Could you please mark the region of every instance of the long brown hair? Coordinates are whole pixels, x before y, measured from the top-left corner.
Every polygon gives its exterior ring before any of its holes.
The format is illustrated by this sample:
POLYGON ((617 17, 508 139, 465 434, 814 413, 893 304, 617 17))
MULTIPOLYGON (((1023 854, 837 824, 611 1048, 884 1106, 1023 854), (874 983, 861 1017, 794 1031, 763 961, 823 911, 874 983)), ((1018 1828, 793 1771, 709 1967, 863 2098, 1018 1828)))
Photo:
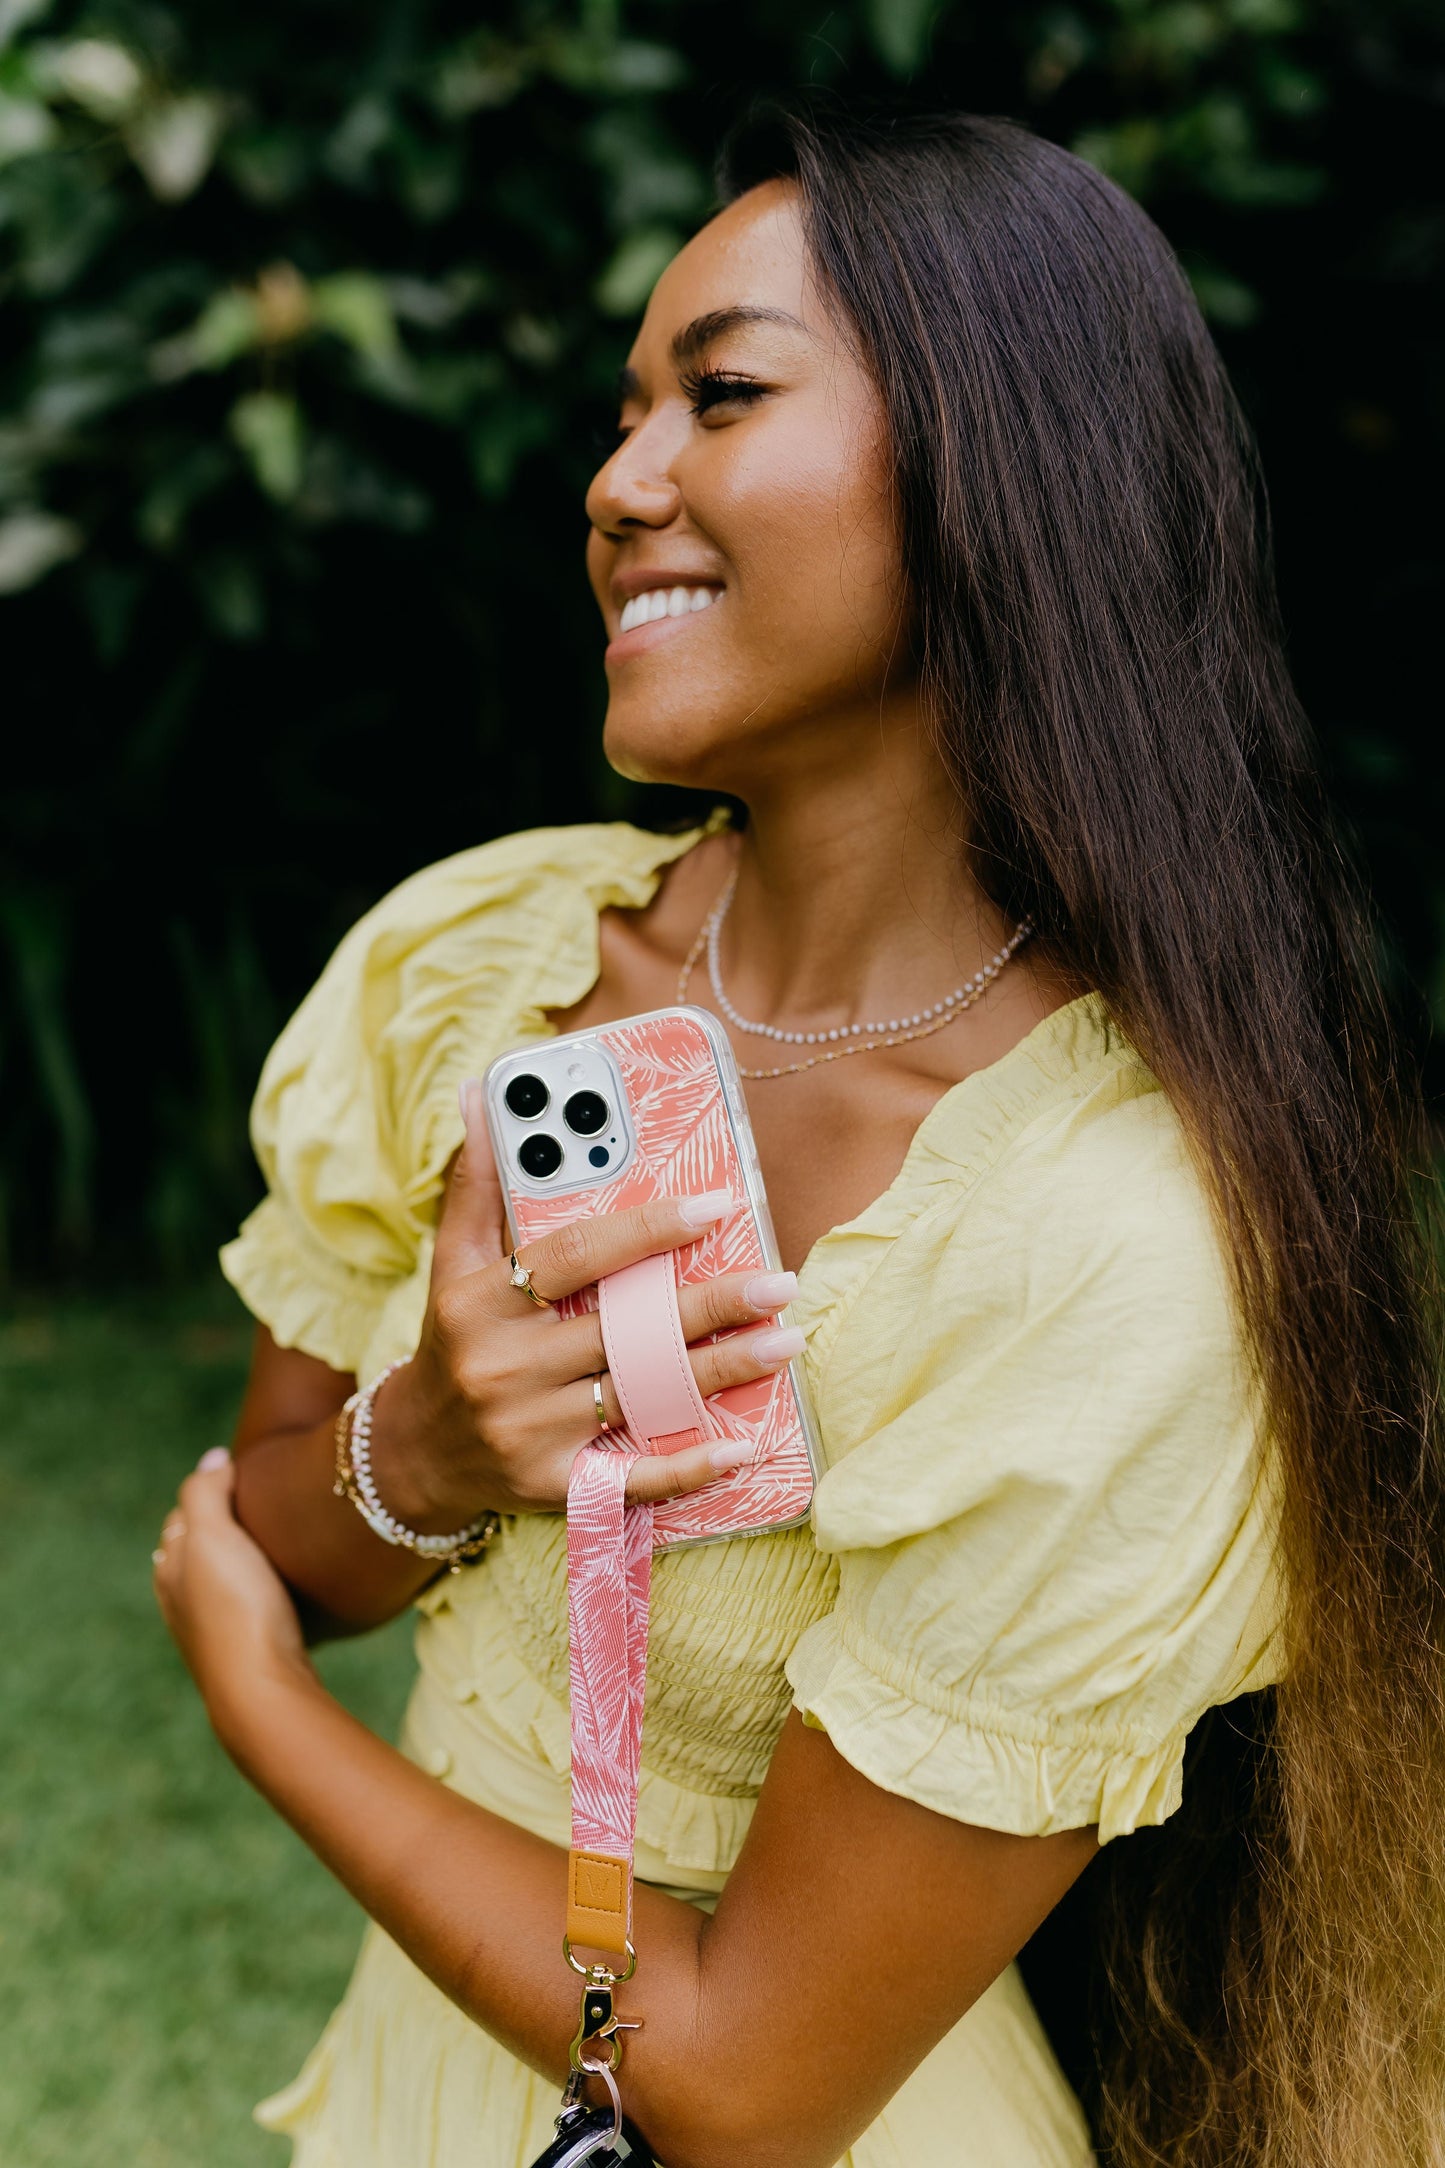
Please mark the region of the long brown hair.
POLYGON ((1030 917, 1056 955, 1094 987, 1173 1099, 1215 1207, 1282 1474, 1282 1558, 1289 1595, 1286 1680, 1269 1695, 1211 1714, 1191 1742, 1183 1809, 1166 1827, 1109 1845, 1089 1873, 1104 1990, 1093 2104, 1103 2156, 1121 2168, 1393 2168, 1445 2161, 1445 1492, 1434 1417, 1439 1350, 1412 1107, 1378 981, 1369 917, 1317 783, 1310 735, 1286 668, 1256 456, 1223 367, 1174 255, 1137 204, 1078 158, 999 119, 883 112, 812 99, 761 108, 729 140, 718 175, 725 200, 772 177, 798 182, 813 262, 878 385, 890 426, 903 551, 929 716, 961 794, 973 870, 1004 911, 1030 917))

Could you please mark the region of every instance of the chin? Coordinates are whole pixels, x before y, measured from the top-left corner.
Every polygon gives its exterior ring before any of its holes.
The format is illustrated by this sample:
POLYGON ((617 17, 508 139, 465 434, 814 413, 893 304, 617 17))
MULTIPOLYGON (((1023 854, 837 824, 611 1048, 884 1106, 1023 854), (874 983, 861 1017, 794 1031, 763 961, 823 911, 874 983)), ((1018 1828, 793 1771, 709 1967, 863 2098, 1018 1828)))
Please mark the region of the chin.
POLYGON ((733 792, 738 788, 739 750, 736 730, 730 731, 713 712, 670 707, 665 713, 633 698, 623 702, 613 698, 603 731, 603 753, 610 766, 628 780, 733 792))

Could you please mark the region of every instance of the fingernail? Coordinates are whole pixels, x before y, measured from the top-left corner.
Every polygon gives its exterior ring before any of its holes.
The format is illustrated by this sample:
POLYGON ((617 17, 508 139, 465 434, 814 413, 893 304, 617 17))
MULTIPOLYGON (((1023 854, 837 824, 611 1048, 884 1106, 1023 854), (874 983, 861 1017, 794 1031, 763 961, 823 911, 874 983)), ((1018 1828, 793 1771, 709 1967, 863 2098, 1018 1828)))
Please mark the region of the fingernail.
POLYGON ((229 1450, 223 1446, 214 1446, 203 1453, 197 1464, 198 1470, 209 1471, 221 1468, 228 1464, 231 1458, 229 1450))
POLYGON ((721 1444, 713 1449, 708 1456, 710 1464, 715 1471, 724 1472, 749 1462, 753 1457, 754 1449, 752 1443, 735 1441, 721 1444))
POLYGON ((679 1215, 687 1226, 702 1228, 722 1218, 735 1202, 732 1193, 725 1189, 676 1199, 679 1215))
POLYGON ((789 1360, 801 1354, 806 1343, 804 1332, 794 1327, 768 1329, 752 1336, 749 1344, 751 1352, 759 1362, 773 1364, 789 1360))
POLYGON ((471 1094, 474 1086, 479 1086, 480 1080, 472 1077, 462 1079, 458 1088, 459 1109, 464 1128, 470 1129, 471 1115, 471 1094))
POLYGON ((745 1284, 743 1292, 745 1299, 750 1306, 759 1311, 773 1311, 783 1306, 795 1296, 797 1289, 797 1275, 790 1271, 756 1273, 745 1284))

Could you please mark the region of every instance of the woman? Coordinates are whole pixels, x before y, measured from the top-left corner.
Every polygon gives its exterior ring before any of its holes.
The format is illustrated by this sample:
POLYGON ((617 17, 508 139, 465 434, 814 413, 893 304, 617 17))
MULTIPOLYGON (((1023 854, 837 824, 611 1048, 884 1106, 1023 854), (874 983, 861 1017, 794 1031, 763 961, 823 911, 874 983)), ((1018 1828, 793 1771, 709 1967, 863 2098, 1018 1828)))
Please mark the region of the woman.
MULTIPOLYGON (((1283 656, 1247 446, 1220 364, 1169 250, 1139 209, 1085 165, 1011 125, 962 117, 872 120, 811 105, 755 122, 732 147, 720 211, 662 275, 622 379, 621 440, 589 490, 588 567, 609 638, 606 753, 621 772, 736 795, 750 819, 663 837, 620 825, 512 836, 419 872, 353 928, 266 1063, 253 1126, 271 1191, 223 1258, 261 1326, 233 1454, 186 1484, 157 1568, 160 1600, 228 1750, 377 1922, 342 2007, 295 2085, 260 2111, 305 2168, 513 2168, 547 2142, 576 2002, 558 1951, 567 1829, 564 1529, 567 1467, 591 1433, 600 1346, 513 1286, 473 1077, 504 1046, 688 996, 803 1041, 731 1027, 747 1089, 789 1279, 712 1285, 684 1316, 704 1391, 803 1353, 827 1458, 810 1529, 664 1556, 654 1578, 628 2106, 668 2168, 928 2162, 1047 2168, 1092 2160, 1089 2132, 1012 1961, 1081 1873, 1107 1982, 1094 2111, 1111 2160, 1342 2168, 1443 2157, 1441 1501, 1424 1278, 1367 935, 1321 813, 1283 656), (420 1597, 419 1678, 400 1755, 367 1734, 317 1684, 283 1580, 331 1631, 363 1629, 420 1597), (332 1486, 332 1420, 354 1385, 404 1355, 376 1404, 372 1467, 389 1511, 422 1533, 505 1516, 489 1556, 453 1577, 378 1541, 332 1486), (1026 924, 1033 933, 978 1001, 945 1000, 1026 924), (860 1022, 862 1059, 819 1060, 817 1034, 860 1022), (714 975, 688 959, 729 885, 714 975), (706 1336, 772 1312, 796 1289, 789 1329, 706 1336)), ((709 1199, 598 1218, 522 1252, 546 1297, 697 1233, 709 1199)), ((633 1491, 713 1476, 700 1452, 636 1468, 633 1491)))

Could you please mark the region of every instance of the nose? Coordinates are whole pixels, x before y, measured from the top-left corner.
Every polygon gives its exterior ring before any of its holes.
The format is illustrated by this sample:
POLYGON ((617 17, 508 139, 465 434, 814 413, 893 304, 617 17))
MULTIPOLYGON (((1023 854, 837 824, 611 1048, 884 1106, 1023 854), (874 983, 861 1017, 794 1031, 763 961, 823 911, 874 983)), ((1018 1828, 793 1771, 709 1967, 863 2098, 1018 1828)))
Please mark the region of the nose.
POLYGON ((664 433, 653 425, 663 417, 655 415, 648 422, 633 428, 595 476, 584 499, 590 525, 609 540, 618 540, 631 531, 666 527, 677 515, 682 498, 672 472, 671 448, 664 440, 664 433))

